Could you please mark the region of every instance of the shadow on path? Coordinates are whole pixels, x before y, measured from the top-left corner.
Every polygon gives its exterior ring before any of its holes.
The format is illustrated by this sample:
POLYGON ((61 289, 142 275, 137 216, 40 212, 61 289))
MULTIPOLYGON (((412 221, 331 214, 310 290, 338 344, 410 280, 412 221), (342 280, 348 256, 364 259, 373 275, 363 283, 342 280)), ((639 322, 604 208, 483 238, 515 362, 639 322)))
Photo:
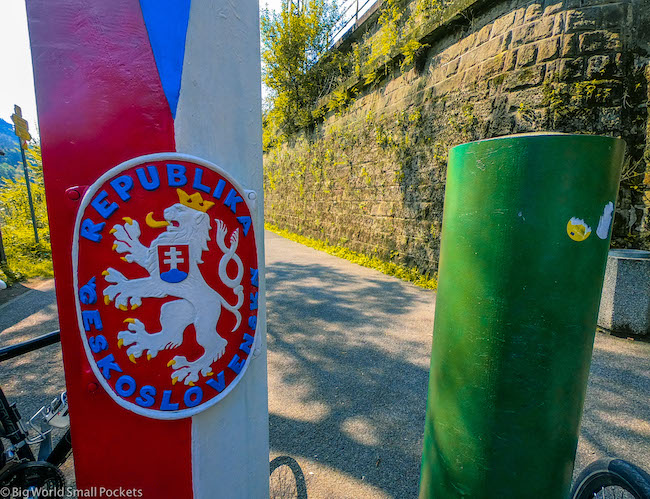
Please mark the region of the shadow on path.
POLYGON ((415 325, 418 320, 433 320, 433 294, 384 276, 369 277, 365 268, 362 275, 343 272, 327 264, 306 264, 278 262, 267 268, 269 370, 272 394, 270 425, 272 450, 294 456, 304 456, 364 481, 395 497, 417 496, 422 436, 425 414, 430 334, 422 334, 422 323, 415 325), (275 386, 283 390, 282 401, 274 401, 280 394, 273 392, 275 386), (305 409, 299 415, 299 405, 305 409))
MULTIPOLYGON (((268 258, 267 279, 270 433, 272 453, 293 456, 305 471, 310 498, 329 497, 417 497, 435 294, 279 238, 267 237, 268 258), (309 471, 318 472, 310 478, 309 471)), ((605 454, 626 459, 650 470, 650 345, 597 334, 578 452, 577 470, 605 454)), ((60 347, 54 345, 25 356, 0 364, 0 381, 10 400, 15 401, 26 418, 64 389, 60 347)), ((53 291, 37 291, 18 298, 9 318, 0 307, 0 345, 8 345, 57 328, 53 291)), ((71 462, 65 473, 72 479, 71 462)))
MULTIPOLYGON (((267 269, 270 418, 271 451, 294 456, 301 462, 315 462, 331 470, 348 476, 347 485, 353 488, 361 480, 374 487, 374 494, 391 497, 417 497, 428 377, 434 294, 344 262, 338 263, 328 256, 302 247, 294 252, 290 242, 276 243, 271 239, 270 252, 277 260, 269 262, 267 269), (275 243, 287 253, 279 255, 275 243)), ((650 344, 597 334, 576 462, 577 473, 593 460, 607 456, 623 458, 650 470, 650 344)), ((315 497, 323 497, 320 476, 308 487, 315 497)), ((346 484, 340 479, 326 490, 338 490, 346 484)), ((342 492, 339 497, 352 497, 342 492)))

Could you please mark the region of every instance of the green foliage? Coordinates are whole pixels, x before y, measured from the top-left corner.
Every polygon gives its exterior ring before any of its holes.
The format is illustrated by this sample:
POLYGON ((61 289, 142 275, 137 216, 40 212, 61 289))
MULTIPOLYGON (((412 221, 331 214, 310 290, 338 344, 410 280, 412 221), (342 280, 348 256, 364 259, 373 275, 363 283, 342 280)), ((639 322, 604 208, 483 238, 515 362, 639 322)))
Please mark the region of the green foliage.
POLYGON ((404 58, 400 66, 402 70, 414 63, 416 57, 424 48, 428 47, 428 44, 423 44, 418 41, 414 39, 410 39, 401 47, 401 52, 404 58))
POLYGON ((430 19, 430 18, 434 17, 438 18, 442 12, 444 6, 444 2, 437 0, 418 0, 414 13, 413 17, 416 18, 430 19))
POLYGON ((38 244, 35 242, 24 176, 20 175, 14 179, 5 179, 0 187, 0 222, 5 250, 7 257, 7 266, 0 268, 0 278, 10 282, 24 278, 38 276, 52 276, 52 269, 50 239, 44 191, 40 147, 36 145, 28 151, 30 166, 30 183, 40 241, 38 244))
MULTIPOLYGON (((427 289, 437 289, 437 282, 436 278, 420 272, 417 268, 407 267, 390 262, 383 261, 376 257, 362 254, 348 249, 341 246, 332 245, 327 242, 322 241, 308 237, 295 234, 266 223, 265 228, 285 238, 341 258, 343 258, 359 265, 377 270, 385 274, 399 278, 412 283, 417 286, 427 289)), ((346 239, 342 237, 341 242, 346 242, 346 239)), ((392 254, 393 257, 398 255, 392 254)))
POLYGON ((353 43, 347 51, 329 50, 329 34, 338 21, 338 8, 333 0, 307 0, 300 9, 293 8, 287 0, 283 0, 283 6, 280 14, 264 10, 261 17, 263 80, 271 93, 264 119, 264 151, 267 152, 301 131, 309 129, 329 112, 341 113, 353 100, 363 86, 371 85, 387 75, 395 65, 394 58, 401 62, 397 65, 403 72, 414 63, 428 45, 421 43, 417 36, 418 28, 423 22, 439 19, 446 4, 446 0, 417 0, 411 3, 404 0, 384 0, 378 19, 378 29, 365 34, 361 41, 353 43))
POLYGON ((345 89, 341 90, 334 90, 328 103, 328 108, 330 111, 334 111, 339 114, 350 104, 351 98, 349 90, 345 89))
MULTIPOLYGON (((417 27, 433 18, 438 19, 443 10, 445 4, 444 0, 418 0, 409 3, 404 0, 385 0, 378 21, 379 28, 376 34, 372 36, 366 35, 364 42, 370 46, 368 53, 365 59, 356 63, 360 69, 359 73, 364 75, 364 84, 368 85, 377 81, 382 74, 379 67, 390 65, 390 58, 401 54, 403 58, 399 68, 404 72, 429 45, 420 42, 417 38, 417 27)), ((388 74, 388 67, 383 67, 383 75, 388 74)))
POLYGON ((261 16, 261 25, 263 80, 271 93, 271 108, 265 116, 265 124, 270 131, 265 138, 265 150, 272 145, 271 135, 276 135, 281 139, 287 138, 302 128, 309 126, 313 120, 312 112, 323 90, 323 82, 338 62, 331 58, 326 62, 318 62, 329 47, 329 35, 338 18, 338 9, 335 2, 324 0, 306 0, 300 9, 294 8, 288 0, 283 0, 281 12, 277 13, 265 9, 261 16))
POLYGON ((374 66, 376 62, 389 55, 396 46, 400 35, 400 20, 402 19, 404 7, 402 5, 402 0, 385 0, 381 12, 378 22, 381 27, 376 37, 372 40, 371 53, 368 63, 369 66, 374 66))

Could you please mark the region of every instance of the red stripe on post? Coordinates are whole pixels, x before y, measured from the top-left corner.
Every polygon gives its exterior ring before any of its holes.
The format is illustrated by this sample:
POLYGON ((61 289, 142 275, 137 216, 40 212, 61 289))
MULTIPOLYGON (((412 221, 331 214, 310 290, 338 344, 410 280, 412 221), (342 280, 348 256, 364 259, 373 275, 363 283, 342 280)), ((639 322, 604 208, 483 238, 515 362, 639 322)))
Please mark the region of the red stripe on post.
POLYGON ((77 487, 142 488, 146 497, 192 497, 191 446, 191 420, 161 421, 138 416, 118 406, 97 384, 83 349, 74 308, 71 250, 75 218, 83 188, 70 192, 71 187, 90 185, 102 174, 125 160, 145 154, 175 150, 173 120, 159 78, 138 0, 62 0, 28 0, 27 5, 50 225, 66 378, 72 424, 77 487))

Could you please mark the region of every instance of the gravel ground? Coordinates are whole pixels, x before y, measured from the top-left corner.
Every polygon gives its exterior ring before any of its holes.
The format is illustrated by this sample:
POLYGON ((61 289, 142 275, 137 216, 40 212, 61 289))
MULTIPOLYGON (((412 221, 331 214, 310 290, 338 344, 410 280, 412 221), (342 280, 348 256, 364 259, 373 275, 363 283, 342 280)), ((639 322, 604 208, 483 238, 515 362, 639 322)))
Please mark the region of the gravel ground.
MULTIPOLYGON (((48 404, 65 390, 61 349, 58 343, 19 357, 0 363, 0 384, 9 402, 16 402, 20 413, 25 422, 44 405, 48 404)), ((59 328, 53 279, 47 280, 33 280, 22 284, 27 287, 21 293, 0 305, 0 346, 13 345, 55 330, 59 328)), ((64 465, 62 469, 70 485, 74 485, 74 465, 72 457, 64 465)), ((65 433, 57 429, 53 434, 55 442, 65 433)), ((33 446, 33 452, 37 456, 38 446, 33 446)))
MULTIPOLYGON (((269 393, 271 456, 289 455, 298 460, 305 474, 310 498, 407 498, 417 494, 435 294, 387 276, 267 233, 269 393)), ((626 458, 650 470, 650 344, 597 334, 576 466, 578 470, 596 458, 608 455, 626 458)), ((64 389, 60 348, 56 345, 0 365, 1 386, 11 401, 16 401, 23 416, 29 416, 64 389)), ((33 289, 0 306, 0 346, 11 344, 57 329, 55 300, 52 281, 35 282, 33 289)), ((72 463, 64 471, 72 478, 72 463)))

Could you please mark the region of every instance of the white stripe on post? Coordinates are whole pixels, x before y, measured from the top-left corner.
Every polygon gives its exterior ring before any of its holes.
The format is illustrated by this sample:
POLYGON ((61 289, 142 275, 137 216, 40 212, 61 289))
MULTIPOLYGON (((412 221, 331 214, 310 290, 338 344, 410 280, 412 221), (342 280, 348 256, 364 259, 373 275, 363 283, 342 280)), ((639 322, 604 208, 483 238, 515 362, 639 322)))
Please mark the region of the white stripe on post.
POLYGON ((258 0, 221 1, 215 0, 193 0, 191 7, 180 96, 175 123, 176 151, 190 153, 213 162, 228 171, 244 188, 254 190, 257 194, 254 225, 260 262, 260 293, 255 353, 245 375, 232 392, 216 405, 192 418, 192 466, 194 497, 200 499, 212 499, 216 497, 241 498, 268 498, 269 449, 268 424, 264 258, 263 194, 259 28, 258 0))

